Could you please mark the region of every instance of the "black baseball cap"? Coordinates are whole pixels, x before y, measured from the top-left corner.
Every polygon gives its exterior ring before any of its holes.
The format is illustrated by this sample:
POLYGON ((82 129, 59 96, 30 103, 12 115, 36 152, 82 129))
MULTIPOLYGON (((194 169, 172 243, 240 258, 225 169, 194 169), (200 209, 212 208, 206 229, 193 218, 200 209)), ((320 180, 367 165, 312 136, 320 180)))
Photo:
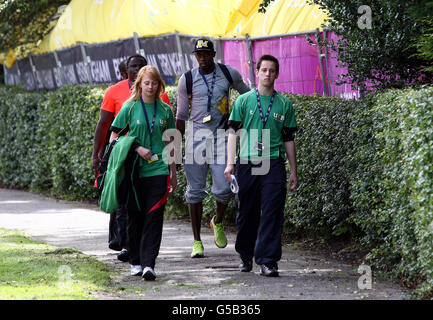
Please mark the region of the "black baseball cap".
POLYGON ((194 51, 192 52, 202 51, 206 51, 215 52, 214 47, 214 45, 212 41, 208 39, 199 39, 195 42, 194 51))

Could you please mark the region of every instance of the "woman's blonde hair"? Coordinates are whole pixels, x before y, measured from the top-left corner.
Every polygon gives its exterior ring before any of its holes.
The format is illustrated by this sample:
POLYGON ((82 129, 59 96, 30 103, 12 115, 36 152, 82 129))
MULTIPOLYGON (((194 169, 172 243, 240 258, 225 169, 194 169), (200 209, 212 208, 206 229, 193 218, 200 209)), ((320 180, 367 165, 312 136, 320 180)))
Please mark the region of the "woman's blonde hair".
POLYGON ((157 90, 155 94, 156 101, 165 90, 165 83, 157 69, 152 66, 148 65, 141 68, 138 73, 137 77, 135 81, 131 96, 125 103, 125 104, 135 100, 140 100, 142 93, 141 82, 143 77, 147 74, 152 80, 158 82, 158 86, 157 90))

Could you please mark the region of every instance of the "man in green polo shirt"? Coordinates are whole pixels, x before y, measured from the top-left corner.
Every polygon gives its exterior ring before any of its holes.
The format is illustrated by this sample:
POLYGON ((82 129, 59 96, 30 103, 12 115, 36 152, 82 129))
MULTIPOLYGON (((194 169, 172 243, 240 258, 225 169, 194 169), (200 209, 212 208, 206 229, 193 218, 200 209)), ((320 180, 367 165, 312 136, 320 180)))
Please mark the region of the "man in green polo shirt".
POLYGON ((240 271, 245 272, 251 271, 253 257, 261 269, 261 275, 272 277, 278 276, 278 261, 282 258, 281 237, 283 228, 284 210, 287 188, 287 182, 285 160, 286 154, 290 165, 290 191, 294 190, 297 186, 296 150, 294 140, 294 133, 297 128, 295 113, 290 100, 274 90, 274 83, 278 76, 279 70, 279 62, 274 56, 264 55, 257 61, 256 74, 259 80, 258 87, 240 96, 236 101, 229 119, 229 128, 236 130, 229 133, 228 146, 228 163, 224 173, 227 180, 232 184, 232 176, 235 171, 235 153, 238 134, 240 138, 240 150, 236 164, 236 179, 238 183, 239 213, 236 219, 238 230, 235 247, 241 258, 240 271))

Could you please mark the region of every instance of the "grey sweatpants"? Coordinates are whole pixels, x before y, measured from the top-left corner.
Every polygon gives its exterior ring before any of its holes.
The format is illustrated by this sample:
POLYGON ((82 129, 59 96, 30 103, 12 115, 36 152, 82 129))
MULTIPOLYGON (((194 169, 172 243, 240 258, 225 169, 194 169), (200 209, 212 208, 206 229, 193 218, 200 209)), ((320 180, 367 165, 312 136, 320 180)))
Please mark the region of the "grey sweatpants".
POLYGON ((206 191, 206 183, 208 171, 210 168, 212 177, 212 188, 211 190, 214 195, 217 202, 227 204, 233 195, 230 188, 230 185, 224 177, 225 164, 206 164, 185 164, 184 166, 187 182, 187 189, 185 194, 186 202, 189 203, 198 203, 203 201, 208 194, 206 191))

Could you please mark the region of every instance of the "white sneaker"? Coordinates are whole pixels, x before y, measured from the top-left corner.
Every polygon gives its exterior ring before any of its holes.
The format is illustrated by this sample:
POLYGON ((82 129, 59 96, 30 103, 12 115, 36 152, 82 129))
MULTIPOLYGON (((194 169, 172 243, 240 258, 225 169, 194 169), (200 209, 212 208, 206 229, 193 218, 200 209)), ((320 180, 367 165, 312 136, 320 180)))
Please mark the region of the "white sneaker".
POLYGON ((131 265, 131 269, 130 274, 133 276, 141 276, 143 272, 143 269, 141 265, 131 265))
POLYGON ((142 278, 146 280, 155 280, 156 276, 156 274, 152 268, 150 267, 145 267, 143 271, 142 272, 142 278))

